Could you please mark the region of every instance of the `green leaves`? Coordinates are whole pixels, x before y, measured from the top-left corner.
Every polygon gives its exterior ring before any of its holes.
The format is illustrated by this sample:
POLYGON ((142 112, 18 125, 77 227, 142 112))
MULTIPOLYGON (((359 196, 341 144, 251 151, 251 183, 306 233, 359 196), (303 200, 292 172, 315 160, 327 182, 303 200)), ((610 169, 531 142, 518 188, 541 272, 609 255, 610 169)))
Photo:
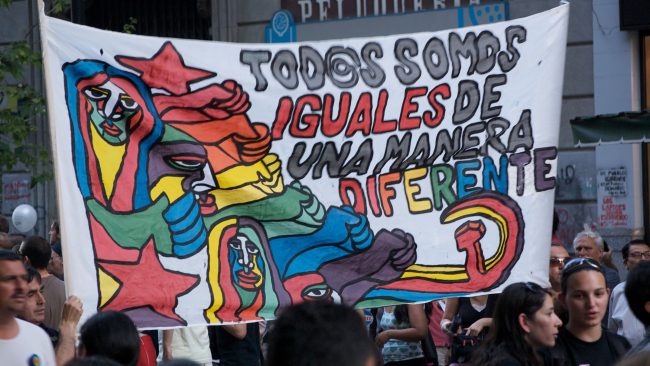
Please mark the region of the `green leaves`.
POLYGON ((40 54, 32 50, 26 42, 17 42, 5 47, 5 49, 0 54, 0 71, 4 79, 6 73, 10 75, 15 79, 22 79, 24 69, 26 65, 40 65, 41 61, 40 54))
MULTIPOLYGON (((38 118, 46 114, 45 102, 41 94, 31 86, 24 82, 26 73, 31 67, 40 66, 41 62, 40 52, 33 51, 27 42, 16 42, 3 47, 0 55, 0 174, 17 169, 28 169, 33 171, 33 185, 51 179, 51 164, 48 151, 45 146, 35 143, 35 136, 38 118)), ((9 0, 0 0, 0 6, 7 7, 13 2, 9 0)))
POLYGON ((70 8, 71 4, 71 0, 53 0, 52 2, 51 13, 55 14, 59 14, 65 12, 70 8))
POLYGON ((129 23, 124 24, 123 27, 123 32, 128 34, 132 34, 136 32, 137 19, 133 17, 129 17, 128 22, 129 23))

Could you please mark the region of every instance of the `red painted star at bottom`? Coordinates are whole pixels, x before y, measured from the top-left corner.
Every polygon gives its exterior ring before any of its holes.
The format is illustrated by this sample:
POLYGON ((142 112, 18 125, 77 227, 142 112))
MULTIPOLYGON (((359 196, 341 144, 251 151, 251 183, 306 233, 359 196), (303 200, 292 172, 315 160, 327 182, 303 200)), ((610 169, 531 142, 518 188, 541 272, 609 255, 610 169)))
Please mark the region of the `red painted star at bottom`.
POLYGON ((187 292, 196 285, 199 280, 198 276, 185 274, 169 271, 162 267, 154 248, 153 240, 150 239, 143 248, 137 261, 130 263, 98 263, 101 267, 120 283, 120 287, 115 295, 103 306, 101 310, 117 310, 121 311, 145 307, 151 307, 153 311, 162 315, 180 321, 184 321, 173 311, 178 302, 178 297, 187 292))

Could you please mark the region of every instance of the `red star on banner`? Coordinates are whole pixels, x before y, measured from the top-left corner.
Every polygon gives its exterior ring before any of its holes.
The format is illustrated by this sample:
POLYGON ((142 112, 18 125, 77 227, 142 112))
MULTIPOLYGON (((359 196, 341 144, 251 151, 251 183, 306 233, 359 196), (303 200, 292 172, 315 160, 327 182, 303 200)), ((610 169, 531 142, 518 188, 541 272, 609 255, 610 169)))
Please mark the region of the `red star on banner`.
POLYGON ((126 310, 150 306, 153 311, 162 315, 179 321, 183 321, 173 310, 177 304, 178 296, 187 292, 198 282, 199 278, 195 276, 168 271, 162 267, 154 248, 153 240, 151 238, 143 248, 137 261, 133 263, 100 263, 104 270, 108 272, 121 285, 114 297, 101 310, 126 310))
POLYGON ((184 64, 182 57, 174 47, 171 42, 166 42, 156 54, 150 59, 122 56, 117 56, 116 60, 121 64, 142 73, 141 78, 149 87, 164 89, 174 94, 184 94, 189 92, 189 85, 194 82, 209 78, 215 76, 216 74, 205 70, 188 67, 184 64))

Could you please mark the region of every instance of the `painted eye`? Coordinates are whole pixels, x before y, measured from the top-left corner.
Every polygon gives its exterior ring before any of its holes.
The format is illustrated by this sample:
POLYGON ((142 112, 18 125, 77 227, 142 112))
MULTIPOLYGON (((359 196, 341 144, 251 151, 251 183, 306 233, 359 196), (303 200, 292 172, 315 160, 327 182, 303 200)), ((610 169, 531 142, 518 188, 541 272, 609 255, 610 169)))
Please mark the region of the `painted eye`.
POLYGON ((247 252, 251 254, 255 254, 259 253, 259 249, 253 244, 248 244, 246 247, 247 252))
POLYGON ((234 249, 236 250, 240 250, 241 248, 241 243, 238 239, 234 239, 230 241, 229 242, 229 246, 234 249))
POLYGON ((106 90, 95 87, 87 88, 84 92, 85 95, 94 100, 100 100, 108 98, 110 92, 106 90))
POLYGON ((138 108, 139 106, 133 99, 127 96, 122 96, 120 99, 120 103, 124 109, 129 110, 134 110, 138 108))
POLYGON ((324 285, 318 285, 316 286, 310 287, 304 290, 302 296, 305 301, 327 300, 331 298, 332 289, 324 285))
POLYGON ((173 167, 180 170, 189 171, 195 171, 202 170, 204 165, 206 161, 204 157, 187 155, 174 155, 166 158, 167 163, 173 167))

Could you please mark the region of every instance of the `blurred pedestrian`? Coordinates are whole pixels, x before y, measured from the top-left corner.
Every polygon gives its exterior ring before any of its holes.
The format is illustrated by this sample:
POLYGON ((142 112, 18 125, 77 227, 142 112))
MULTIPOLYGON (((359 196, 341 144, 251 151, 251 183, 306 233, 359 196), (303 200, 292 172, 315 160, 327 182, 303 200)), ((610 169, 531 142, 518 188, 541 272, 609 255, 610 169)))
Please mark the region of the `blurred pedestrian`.
POLYGON ((615 269, 602 265, 603 258, 605 251, 604 241, 600 234, 592 230, 586 224, 584 230, 578 233, 574 238, 573 245, 576 257, 583 258, 591 258, 598 262, 602 266, 602 271, 606 279, 606 287, 611 290, 621 281, 618 273, 615 269))
POLYGON ((88 319, 82 326, 80 330, 79 345, 77 355, 82 358, 90 356, 102 356, 117 362, 123 366, 135 366, 137 362, 140 349, 140 341, 137 329, 129 317, 121 312, 113 311, 105 311, 97 313, 88 319))
POLYGON ((269 336, 269 344, 267 366, 375 366, 380 364, 374 344, 369 337, 362 318, 351 308, 343 305, 319 301, 312 301, 303 303, 286 308, 275 322, 269 336))
POLYGON ((412 366, 425 365, 426 363, 421 345, 421 341, 428 335, 428 324, 423 304, 410 304, 385 307, 380 319, 379 324, 381 330, 376 336, 375 341, 377 345, 381 350, 383 360, 385 366, 412 366))
POLYGON ((636 345, 629 353, 629 355, 645 352, 650 352, 650 261, 645 261, 636 265, 628 275, 625 290, 625 296, 633 313, 642 323, 646 330, 644 339, 636 345))
POLYGON ((629 342, 623 337, 605 330, 601 324, 606 312, 609 296, 609 290, 606 284, 602 266, 592 258, 575 258, 567 263, 562 271, 560 300, 564 302, 569 314, 569 320, 567 325, 560 330, 557 343, 552 351, 554 365, 558 366, 569 365, 576 365, 607 366, 612 365, 621 358, 630 347, 629 342))
POLYGON ((51 341, 45 332, 37 326, 26 321, 16 318, 17 313, 23 309, 26 301, 27 287, 27 272, 19 255, 10 251, 0 250, 0 362, 4 365, 24 365, 55 366, 56 362, 51 341))
POLYGON ((178 358, 182 358, 191 360, 203 366, 210 366, 212 363, 212 357, 210 349, 208 333, 206 326, 196 326, 192 327, 186 327, 163 330, 163 360, 170 360, 178 358))
POLYGON ((497 301, 493 317, 492 326, 485 340, 472 356, 472 364, 483 366, 541 366, 546 363, 539 351, 545 348, 554 346, 562 322, 554 312, 553 303, 550 291, 544 289, 538 285, 530 283, 515 283, 506 287, 497 301))
POLYGON ((47 271, 47 267, 50 261, 52 249, 50 245, 44 238, 37 236, 30 236, 23 241, 20 247, 19 252, 24 258, 25 263, 35 268, 39 273, 41 277, 44 290, 43 294, 45 298, 45 317, 44 324, 49 327, 54 329, 58 329, 61 319, 63 309, 63 305, 66 299, 64 282, 52 275, 47 271))
MULTIPOLYGON (((645 327, 637 317, 632 312, 625 296, 625 290, 626 282, 622 282, 614 288, 610 297, 608 326, 609 330, 625 337, 630 343, 633 346, 639 343, 643 338, 645 331, 645 327)), ((632 271, 639 263, 650 260, 650 246, 643 240, 636 239, 629 242, 622 249, 623 262, 628 271, 632 271)))
POLYGON ((63 259, 62 252, 62 246, 59 240, 52 245, 52 249, 51 258, 47 268, 48 272, 49 272, 58 278, 63 281, 64 279, 63 259))
POLYGON ((553 299, 555 312, 564 324, 568 321, 568 313, 565 306, 559 299, 559 295, 561 292, 561 274, 565 264, 571 259, 567 250, 562 244, 556 243, 552 243, 550 248, 549 271, 549 280, 551 287, 549 290, 553 299))

